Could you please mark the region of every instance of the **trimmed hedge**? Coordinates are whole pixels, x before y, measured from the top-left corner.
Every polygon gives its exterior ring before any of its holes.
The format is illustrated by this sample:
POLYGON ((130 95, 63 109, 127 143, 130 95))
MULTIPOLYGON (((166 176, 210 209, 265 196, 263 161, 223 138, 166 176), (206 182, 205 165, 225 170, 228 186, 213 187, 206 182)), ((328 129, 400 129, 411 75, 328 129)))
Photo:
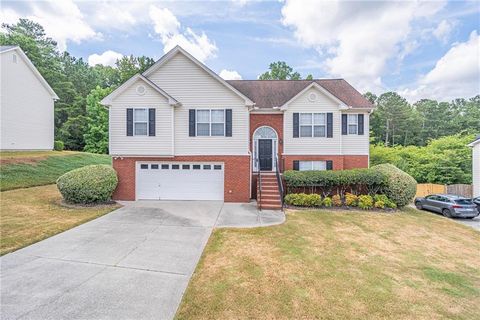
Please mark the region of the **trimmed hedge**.
POLYGON ((322 195, 322 197, 333 196, 332 201, 334 205, 338 205, 338 199, 334 196, 338 195, 345 202, 347 193, 356 194, 368 194, 372 196, 379 194, 385 194, 391 201, 385 203, 385 199, 381 199, 386 207, 393 208, 392 201, 399 207, 405 206, 412 201, 416 191, 416 182, 411 176, 392 165, 388 164, 383 164, 367 169, 361 169, 330 171, 286 171, 283 176, 287 187, 287 193, 317 193, 322 195))
MULTIPOLYGON (((298 207, 342 207, 344 206, 339 195, 338 194, 331 197, 325 197, 323 200, 320 195, 316 194, 296 193, 286 194, 284 199, 286 204, 298 207)), ((393 209, 397 207, 394 202, 384 195, 376 195, 373 197, 370 195, 361 195, 357 196, 352 194, 347 193, 347 196, 345 200, 345 206, 350 207, 358 207, 362 209, 367 210, 374 208, 381 209, 386 209, 384 208, 393 209)))
POLYGON ((417 183, 415 179, 411 176, 393 165, 389 164, 383 164, 372 167, 372 169, 386 176, 388 181, 381 189, 381 193, 386 195, 390 199, 395 202, 398 207, 402 207, 412 202, 415 196, 416 192, 417 183))
POLYGON ((61 176, 57 180, 57 186, 65 201, 69 203, 82 204, 100 203, 109 201, 118 183, 118 179, 115 171, 111 166, 105 165, 90 165, 70 171, 61 176))

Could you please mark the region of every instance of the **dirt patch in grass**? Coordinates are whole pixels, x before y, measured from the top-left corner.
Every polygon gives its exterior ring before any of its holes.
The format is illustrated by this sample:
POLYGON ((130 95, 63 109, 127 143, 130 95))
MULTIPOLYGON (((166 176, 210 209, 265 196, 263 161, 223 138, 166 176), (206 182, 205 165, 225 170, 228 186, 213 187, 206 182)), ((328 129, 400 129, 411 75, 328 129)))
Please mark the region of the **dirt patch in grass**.
POLYGON ((117 204, 105 205, 96 207, 68 208, 60 204, 62 199, 55 185, 49 185, 47 186, 35 187, 24 189, 19 189, 0 193, 0 198, 1 202, 0 207, 0 255, 5 254, 39 241, 105 214, 115 209, 121 207, 117 204))
POLYGON ((286 224, 274 227, 253 229, 221 229, 215 230, 193 277, 177 314, 177 319, 238 319, 242 318, 271 319, 437 319, 445 318, 470 319, 480 318, 480 237, 480 233, 444 218, 412 209, 392 213, 371 213, 358 211, 288 211, 286 224))
POLYGON ((0 152, 0 165, 15 164, 34 164, 40 161, 45 160, 49 157, 54 156, 64 156, 78 154, 81 152, 71 151, 23 151, 25 152, 17 151, 14 152, 0 152))

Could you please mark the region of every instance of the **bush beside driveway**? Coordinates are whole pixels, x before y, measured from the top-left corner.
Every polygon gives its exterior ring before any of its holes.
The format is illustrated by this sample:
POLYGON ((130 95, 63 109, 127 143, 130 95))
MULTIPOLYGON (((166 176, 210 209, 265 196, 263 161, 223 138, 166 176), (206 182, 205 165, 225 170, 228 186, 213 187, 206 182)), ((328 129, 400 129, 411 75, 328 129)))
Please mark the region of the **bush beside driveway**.
POLYGON ((216 229, 212 235, 191 281, 177 315, 177 319, 222 319, 226 318, 287 319, 297 318, 360 319, 440 319, 445 318, 480 319, 480 251, 476 250, 480 243, 480 233, 447 219, 409 208, 395 213, 369 213, 358 211, 322 210, 300 211, 287 211, 287 223, 275 227, 244 230, 232 229, 216 229))

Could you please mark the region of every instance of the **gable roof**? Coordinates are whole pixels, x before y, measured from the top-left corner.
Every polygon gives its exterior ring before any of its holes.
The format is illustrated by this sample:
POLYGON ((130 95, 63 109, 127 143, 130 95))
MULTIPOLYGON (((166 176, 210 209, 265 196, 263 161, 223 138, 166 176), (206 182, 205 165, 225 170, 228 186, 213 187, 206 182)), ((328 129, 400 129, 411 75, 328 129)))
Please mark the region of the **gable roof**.
POLYGON ((477 135, 474 141, 473 141, 469 144, 467 145, 470 147, 472 147, 479 143, 480 143, 480 135, 477 135))
POLYGON ((57 95, 40 73, 23 51, 19 46, 0 46, 0 53, 4 54, 5 53, 12 51, 16 51, 17 53, 24 61, 29 68, 39 81, 49 93, 54 100, 58 100, 59 98, 57 95))
POLYGON ((261 109, 269 109, 282 107, 302 91, 313 84, 317 84, 347 106, 353 108, 363 108, 372 109, 374 106, 344 79, 318 79, 314 80, 232 80, 226 81, 255 102, 257 107, 261 109))
POLYGON ((138 80, 141 80, 147 84, 156 91, 163 96, 168 99, 169 104, 173 106, 177 106, 181 104, 178 101, 147 78, 140 74, 136 74, 133 76, 119 87, 107 96, 100 101, 101 104, 106 105, 110 105, 115 98, 134 83, 138 80))
POLYGON ((197 65, 222 84, 233 92, 240 97, 245 100, 245 104, 252 107, 255 103, 247 96, 226 81, 202 63, 195 58, 185 50, 181 47, 177 45, 173 49, 168 52, 154 64, 148 69, 141 74, 146 77, 147 77, 154 72, 178 53, 182 54, 192 61, 193 63, 197 65))

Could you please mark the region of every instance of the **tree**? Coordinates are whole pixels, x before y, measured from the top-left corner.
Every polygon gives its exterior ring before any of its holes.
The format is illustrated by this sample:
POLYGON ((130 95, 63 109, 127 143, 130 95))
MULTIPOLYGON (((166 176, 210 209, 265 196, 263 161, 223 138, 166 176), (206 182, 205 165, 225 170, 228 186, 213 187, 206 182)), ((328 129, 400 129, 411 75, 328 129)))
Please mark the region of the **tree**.
POLYGON ((301 80, 301 76, 299 72, 294 72, 292 67, 288 66, 285 61, 277 61, 279 62, 274 62, 269 65, 269 71, 266 72, 259 76, 259 80, 301 80))
POLYGON ((85 144, 84 151, 95 153, 108 153, 108 111, 105 106, 100 104, 101 99, 102 99, 112 92, 112 88, 102 88, 98 86, 94 89, 93 89, 87 97, 87 129, 84 135, 85 144))
POLYGON ((120 59, 116 61, 116 66, 119 73, 119 82, 122 83, 126 81, 130 78, 137 73, 142 73, 155 63, 153 59, 145 56, 137 57, 131 56, 125 56, 120 59))

